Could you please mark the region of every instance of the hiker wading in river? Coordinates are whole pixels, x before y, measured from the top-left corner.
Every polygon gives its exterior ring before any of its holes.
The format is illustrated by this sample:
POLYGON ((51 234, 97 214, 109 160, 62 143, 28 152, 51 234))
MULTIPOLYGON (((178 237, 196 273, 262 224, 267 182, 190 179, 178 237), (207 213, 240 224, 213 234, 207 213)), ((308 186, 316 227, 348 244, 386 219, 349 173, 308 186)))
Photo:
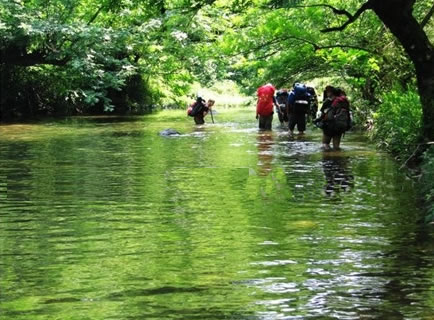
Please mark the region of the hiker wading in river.
POLYGON ((258 88, 257 93, 258 100, 257 101, 256 115, 256 119, 259 119, 259 130, 272 130, 273 112, 273 106, 276 105, 276 109, 278 107, 274 97, 275 91, 275 87, 269 83, 265 85, 258 88))
POLYGON ((304 84, 298 83, 294 83, 293 89, 289 95, 288 100, 288 110, 289 128, 289 132, 292 137, 296 125, 297 126, 298 132, 301 136, 306 129, 306 116, 309 112, 309 106, 310 96, 307 92, 307 88, 304 84))
POLYGON ((194 120, 197 125, 200 125, 205 124, 204 118, 212 108, 215 102, 214 100, 209 99, 207 103, 205 105, 205 100, 201 97, 199 96, 193 104, 191 104, 187 111, 187 114, 192 117, 194 117, 194 120))
POLYGON ((313 122, 323 130, 323 148, 326 150, 330 150, 330 143, 333 142, 333 147, 335 150, 339 150, 342 136, 345 132, 351 128, 351 123, 350 104, 345 94, 341 89, 328 86, 326 89, 324 97, 328 97, 324 101, 323 105, 321 109, 321 117, 317 119, 313 122))

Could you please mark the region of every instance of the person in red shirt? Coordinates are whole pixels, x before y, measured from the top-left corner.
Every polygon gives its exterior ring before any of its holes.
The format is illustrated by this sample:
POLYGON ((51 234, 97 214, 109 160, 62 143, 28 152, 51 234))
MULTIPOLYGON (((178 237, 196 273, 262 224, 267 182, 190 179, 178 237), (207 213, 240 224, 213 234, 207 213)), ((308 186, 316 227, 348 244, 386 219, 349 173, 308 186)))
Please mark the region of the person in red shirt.
POLYGON ((275 88, 272 84, 269 83, 263 86, 262 86, 257 89, 257 94, 258 98, 256 110, 256 119, 260 118, 259 119, 259 130, 272 130, 273 110, 273 106, 275 105, 277 106, 274 96, 275 88))

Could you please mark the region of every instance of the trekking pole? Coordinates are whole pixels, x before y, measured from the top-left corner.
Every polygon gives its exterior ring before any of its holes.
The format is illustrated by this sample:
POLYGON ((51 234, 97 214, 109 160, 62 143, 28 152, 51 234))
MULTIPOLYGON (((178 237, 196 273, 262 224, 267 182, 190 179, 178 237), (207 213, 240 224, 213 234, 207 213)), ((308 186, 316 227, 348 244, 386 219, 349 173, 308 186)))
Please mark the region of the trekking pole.
POLYGON ((213 111, 211 107, 210 112, 213 125, 215 123, 213 117, 213 111))

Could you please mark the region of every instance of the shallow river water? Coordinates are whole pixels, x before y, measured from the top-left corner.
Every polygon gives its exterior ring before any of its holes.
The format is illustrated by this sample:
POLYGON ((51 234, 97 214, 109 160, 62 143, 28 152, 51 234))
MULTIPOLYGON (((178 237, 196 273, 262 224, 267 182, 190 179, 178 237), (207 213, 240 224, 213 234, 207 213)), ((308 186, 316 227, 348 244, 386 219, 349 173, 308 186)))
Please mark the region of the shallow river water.
POLYGON ((215 116, 216 123, 196 128, 183 112, 169 111, 139 118, 74 118, 50 123, 0 126, 0 319, 32 320, 51 319, 73 320, 181 319, 434 319, 434 260, 433 231, 416 223, 421 216, 412 182, 388 155, 377 150, 360 135, 350 133, 344 138, 342 152, 323 152, 320 147, 320 132, 311 128, 305 137, 292 140, 280 129, 265 133, 259 133, 251 111, 228 109, 215 116), (167 128, 178 129, 183 135, 169 138, 159 136, 157 132, 167 128))

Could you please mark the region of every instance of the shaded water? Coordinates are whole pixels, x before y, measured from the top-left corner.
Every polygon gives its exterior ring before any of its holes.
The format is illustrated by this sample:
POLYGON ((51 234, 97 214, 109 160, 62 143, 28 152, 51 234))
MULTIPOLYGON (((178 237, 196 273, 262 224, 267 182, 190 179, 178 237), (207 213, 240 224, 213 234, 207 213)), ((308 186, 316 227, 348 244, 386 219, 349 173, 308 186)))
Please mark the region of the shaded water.
POLYGON ((420 217, 412 184, 386 154, 378 152, 359 136, 350 134, 344 139, 342 152, 323 153, 320 148, 320 132, 310 130, 305 138, 290 141, 284 132, 258 133, 250 112, 224 111, 215 117, 218 124, 195 128, 182 112, 166 112, 137 119, 73 119, 49 124, 0 126, 0 319, 318 319, 433 319, 434 299, 434 256, 432 231, 420 229, 416 222, 420 217), (170 127, 178 129, 184 135, 170 138, 157 136, 159 131, 170 127))

